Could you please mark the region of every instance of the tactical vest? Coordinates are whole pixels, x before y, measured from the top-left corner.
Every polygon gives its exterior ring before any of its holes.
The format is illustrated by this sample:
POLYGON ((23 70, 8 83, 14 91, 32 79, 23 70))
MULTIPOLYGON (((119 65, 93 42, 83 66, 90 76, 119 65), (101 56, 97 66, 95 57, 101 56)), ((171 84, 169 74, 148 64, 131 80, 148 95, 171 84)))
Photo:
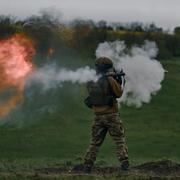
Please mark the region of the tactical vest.
POLYGON ((106 76, 102 76, 97 82, 92 82, 92 81, 87 83, 87 89, 89 94, 88 98, 85 99, 85 103, 88 107, 97 106, 103 106, 107 105, 109 106, 113 106, 113 103, 116 102, 116 99, 114 94, 112 90, 108 80, 106 76))

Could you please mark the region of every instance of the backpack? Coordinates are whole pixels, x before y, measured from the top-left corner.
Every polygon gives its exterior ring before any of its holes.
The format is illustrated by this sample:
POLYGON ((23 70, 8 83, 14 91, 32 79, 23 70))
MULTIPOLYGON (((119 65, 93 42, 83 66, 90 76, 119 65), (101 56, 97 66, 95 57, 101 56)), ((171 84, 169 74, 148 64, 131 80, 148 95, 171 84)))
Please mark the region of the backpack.
POLYGON ((116 102, 116 99, 114 94, 109 83, 107 76, 101 76, 97 82, 95 82, 91 81, 87 83, 87 88, 89 96, 84 101, 86 105, 90 108, 92 108, 92 106, 105 106, 107 105, 111 107, 112 105, 113 107, 113 103, 116 102))

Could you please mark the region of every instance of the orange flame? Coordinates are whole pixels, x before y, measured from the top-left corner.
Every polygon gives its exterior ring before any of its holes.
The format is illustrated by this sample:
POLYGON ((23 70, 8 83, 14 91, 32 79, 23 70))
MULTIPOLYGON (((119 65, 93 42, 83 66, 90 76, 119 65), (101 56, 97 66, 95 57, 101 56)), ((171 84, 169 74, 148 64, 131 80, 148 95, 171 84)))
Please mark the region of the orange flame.
POLYGON ((32 62, 32 58, 35 54, 35 50, 32 41, 24 35, 20 34, 18 34, 4 40, 0 40, 0 71, 1 75, 0 84, 0 93, 4 92, 6 90, 11 87, 15 87, 17 91, 17 93, 11 97, 5 102, 2 104, 0 104, 0 116, 4 116, 8 114, 11 109, 17 106, 23 99, 23 94, 25 81, 28 75, 33 71, 35 67, 32 62))

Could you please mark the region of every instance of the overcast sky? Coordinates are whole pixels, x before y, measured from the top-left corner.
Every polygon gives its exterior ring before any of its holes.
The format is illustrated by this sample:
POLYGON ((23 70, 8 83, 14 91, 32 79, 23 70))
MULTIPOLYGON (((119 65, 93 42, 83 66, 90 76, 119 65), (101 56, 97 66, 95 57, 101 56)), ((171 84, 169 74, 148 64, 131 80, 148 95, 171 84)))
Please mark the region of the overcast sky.
POLYGON ((36 14, 41 10, 48 7, 57 9, 63 14, 63 18, 67 20, 82 17, 80 18, 99 20, 103 19, 108 21, 129 22, 135 21, 149 23, 153 22, 157 24, 155 25, 161 26, 167 29, 168 28, 172 29, 176 26, 180 26, 180 0, 0 0, 0 13, 5 15, 9 14, 17 16, 24 17, 34 14, 36 14))

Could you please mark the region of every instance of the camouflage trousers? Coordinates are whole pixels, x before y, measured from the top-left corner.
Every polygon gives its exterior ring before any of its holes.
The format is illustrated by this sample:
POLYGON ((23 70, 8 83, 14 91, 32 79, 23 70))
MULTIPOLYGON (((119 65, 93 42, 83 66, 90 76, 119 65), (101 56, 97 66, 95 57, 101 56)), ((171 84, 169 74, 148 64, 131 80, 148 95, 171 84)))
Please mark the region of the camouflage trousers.
POLYGON ((127 160, 128 158, 128 150, 126 145, 125 140, 124 130, 122 122, 119 117, 118 113, 111 113, 113 114, 96 115, 92 126, 91 139, 90 145, 86 153, 84 158, 85 164, 89 164, 93 165, 96 159, 96 156, 100 147, 104 140, 107 133, 108 132, 113 139, 116 144, 117 148, 117 156, 119 160, 120 161, 127 160))

